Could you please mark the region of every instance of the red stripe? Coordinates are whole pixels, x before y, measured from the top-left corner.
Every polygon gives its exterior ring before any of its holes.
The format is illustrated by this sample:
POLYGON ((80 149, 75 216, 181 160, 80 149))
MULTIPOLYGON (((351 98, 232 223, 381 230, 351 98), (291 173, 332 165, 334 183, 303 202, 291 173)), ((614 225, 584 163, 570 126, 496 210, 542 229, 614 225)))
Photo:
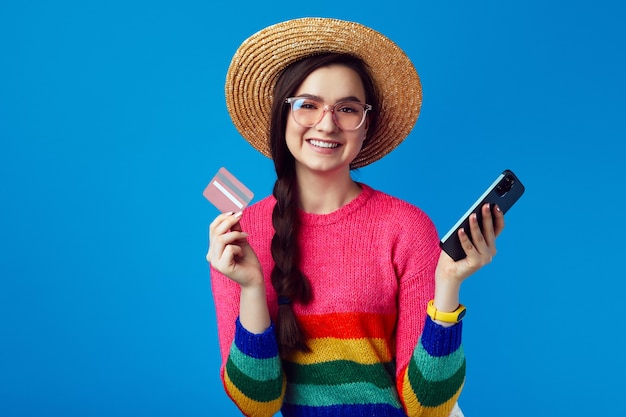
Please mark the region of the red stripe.
POLYGON ((299 316, 298 319, 302 326, 308 337, 313 338, 333 337, 334 338, 347 339, 368 337, 369 338, 384 338, 388 337, 393 333, 396 323, 396 314, 358 313, 328 313, 330 314, 317 315, 299 316))

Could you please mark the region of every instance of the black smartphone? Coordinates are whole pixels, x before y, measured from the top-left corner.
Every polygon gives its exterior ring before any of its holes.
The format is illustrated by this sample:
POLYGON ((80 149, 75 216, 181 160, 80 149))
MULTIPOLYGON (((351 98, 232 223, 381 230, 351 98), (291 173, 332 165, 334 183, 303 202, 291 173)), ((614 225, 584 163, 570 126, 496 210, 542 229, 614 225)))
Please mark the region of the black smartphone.
POLYGON ((490 203, 492 211, 497 203, 503 213, 506 213, 521 196, 524 192, 525 188, 514 173, 510 170, 504 170, 497 178, 448 232, 441 240, 440 245, 443 250, 456 261, 466 257, 458 236, 458 231, 462 226, 470 239, 472 239, 469 224, 469 218, 472 213, 477 213, 479 224, 482 230, 482 208, 484 204, 490 203))

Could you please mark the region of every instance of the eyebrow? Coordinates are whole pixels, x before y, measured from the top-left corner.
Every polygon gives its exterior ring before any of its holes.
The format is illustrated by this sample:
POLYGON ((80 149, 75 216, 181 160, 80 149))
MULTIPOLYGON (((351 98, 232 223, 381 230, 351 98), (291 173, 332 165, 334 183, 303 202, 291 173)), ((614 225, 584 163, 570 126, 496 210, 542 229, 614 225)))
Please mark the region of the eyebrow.
MULTIPOLYGON (((311 94, 304 93, 302 94, 297 95, 297 97, 301 97, 314 99, 319 101, 324 102, 323 98, 319 96, 311 94)), ((357 102, 362 103, 360 99, 358 97, 354 96, 349 96, 338 99, 336 102, 337 103, 345 101, 353 101, 357 102)))

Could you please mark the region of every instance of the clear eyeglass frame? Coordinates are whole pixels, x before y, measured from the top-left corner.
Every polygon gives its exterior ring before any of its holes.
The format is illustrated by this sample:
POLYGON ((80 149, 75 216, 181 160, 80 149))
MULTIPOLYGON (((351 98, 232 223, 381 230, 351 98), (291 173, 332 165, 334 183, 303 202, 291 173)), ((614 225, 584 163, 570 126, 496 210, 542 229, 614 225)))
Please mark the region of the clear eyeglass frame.
POLYGON ((340 101, 333 105, 326 104, 316 98, 306 97, 290 97, 285 100, 285 104, 290 104, 291 108, 291 113, 294 120, 300 126, 309 128, 318 124, 323 118, 327 112, 331 112, 335 125, 343 131, 354 131, 360 128, 365 121, 368 111, 372 110, 372 105, 355 101, 340 101), (354 127, 345 128, 346 119, 341 116, 337 116, 342 114, 340 110, 347 105, 363 108, 363 113, 360 122, 354 127), (320 106, 318 109, 320 115, 307 123, 300 117, 298 115, 302 116, 302 113, 298 111, 301 107, 297 105, 301 105, 305 102, 313 102, 320 106))

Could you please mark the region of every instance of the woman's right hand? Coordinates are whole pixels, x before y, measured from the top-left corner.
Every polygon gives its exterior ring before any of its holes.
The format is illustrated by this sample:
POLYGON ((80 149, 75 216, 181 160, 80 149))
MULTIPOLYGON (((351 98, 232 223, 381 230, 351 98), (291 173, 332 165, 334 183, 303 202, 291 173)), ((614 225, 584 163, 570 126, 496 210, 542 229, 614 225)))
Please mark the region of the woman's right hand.
POLYGON ((235 214, 231 213, 219 214, 211 224, 209 230, 209 249, 206 258, 212 267, 243 287, 264 284, 261 265, 256 255, 247 240, 248 234, 243 232, 239 223, 242 213, 240 212, 235 214))

